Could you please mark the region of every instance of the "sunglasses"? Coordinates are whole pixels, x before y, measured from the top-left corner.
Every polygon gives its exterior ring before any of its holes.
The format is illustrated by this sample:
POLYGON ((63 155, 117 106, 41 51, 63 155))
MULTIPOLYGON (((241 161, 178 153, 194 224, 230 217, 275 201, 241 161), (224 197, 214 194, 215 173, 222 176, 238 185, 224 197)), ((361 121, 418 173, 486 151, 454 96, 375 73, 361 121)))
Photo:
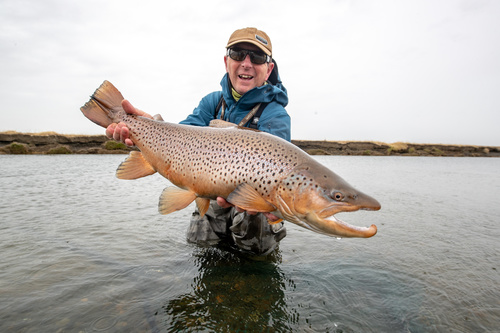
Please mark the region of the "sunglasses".
POLYGON ((250 57, 250 61, 254 64, 262 64, 267 63, 271 61, 271 57, 261 52, 241 49, 235 49, 229 48, 227 51, 227 55, 232 59, 236 61, 243 61, 246 57, 248 54, 250 57))

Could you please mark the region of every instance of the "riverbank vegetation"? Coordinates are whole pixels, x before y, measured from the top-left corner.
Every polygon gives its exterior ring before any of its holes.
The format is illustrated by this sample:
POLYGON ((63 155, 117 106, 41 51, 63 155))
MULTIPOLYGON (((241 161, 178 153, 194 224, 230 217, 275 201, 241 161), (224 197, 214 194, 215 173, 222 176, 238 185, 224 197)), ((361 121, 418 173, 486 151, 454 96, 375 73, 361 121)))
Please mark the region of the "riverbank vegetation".
MULTIPOLYGON (((500 157, 500 147, 490 146, 458 145, 430 144, 420 144, 400 142, 393 143, 350 141, 332 141, 292 140, 293 143, 311 155, 348 155, 371 156, 449 156, 464 157, 500 157)), ((13 131, 0 132, 0 154, 125 154, 134 149, 123 144, 109 139, 104 135, 74 135, 60 134, 53 132, 31 133, 21 133, 13 131)))

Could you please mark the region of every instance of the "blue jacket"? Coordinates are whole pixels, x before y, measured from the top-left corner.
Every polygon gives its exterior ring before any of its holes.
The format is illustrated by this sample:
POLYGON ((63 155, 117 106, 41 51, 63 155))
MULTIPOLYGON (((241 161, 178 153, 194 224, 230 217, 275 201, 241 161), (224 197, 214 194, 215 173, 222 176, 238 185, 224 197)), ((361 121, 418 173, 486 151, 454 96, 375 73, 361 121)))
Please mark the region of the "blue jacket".
MULTIPOLYGON (((210 121, 214 119, 215 110, 219 102, 221 96, 223 96, 227 106, 225 110, 224 120, 237 124, 244 118, 257 103, 269 103, 265 108, 258 122, 258 129, 280 137, 288 141, 291 141, 291 120, 285 108, 288 103, 288 98, 286 88, 282 85, 280 80, 276 85, 269 84, 259 87, 254 88, 246 93, 236 102, 232 95, 227 72, 221 80, 222 91, 213 92, 204 97, 189 117, 179 123, 183 124, 199 126, 208 126, 210 121)), ((221 110, 219 110, 216 118, 220 118, 221 110)))

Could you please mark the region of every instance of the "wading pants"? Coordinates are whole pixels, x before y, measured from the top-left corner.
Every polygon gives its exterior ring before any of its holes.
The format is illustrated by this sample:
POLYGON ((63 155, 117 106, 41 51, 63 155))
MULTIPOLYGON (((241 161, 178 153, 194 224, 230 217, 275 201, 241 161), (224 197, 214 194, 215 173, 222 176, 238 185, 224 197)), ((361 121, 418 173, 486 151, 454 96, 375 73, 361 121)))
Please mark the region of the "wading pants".
POLYGON ((210 245, 214 245, 220 242, 225 242, 245 252, 249 252, 258 255, 266 255, 272 252, 276 247, 281 239, 286 236, 286 229, 283 222, 271 225, 268 223, 267 219, 263 214, 249 215, 245 212, 240 214, 234 207, 228 208, 221 208, 215 201, 211 201, 210 207, 205 215, 201 217, 197 209, 193 213, 187 233, 187 240, 192 243, 205 246, 210 245))

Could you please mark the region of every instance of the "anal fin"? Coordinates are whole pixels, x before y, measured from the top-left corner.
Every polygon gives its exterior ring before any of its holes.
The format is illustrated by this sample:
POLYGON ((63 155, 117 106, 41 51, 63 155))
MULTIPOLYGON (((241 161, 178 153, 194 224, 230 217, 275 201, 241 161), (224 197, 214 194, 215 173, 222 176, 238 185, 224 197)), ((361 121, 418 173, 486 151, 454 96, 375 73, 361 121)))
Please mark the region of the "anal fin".
POLYGON ((117 178, 122 179, 130 180, 139 178, 154 174, 156 171, 151 165, 144 157, 141 152, 137 151, 132 151, 126 159, 125 161, 120 164, 116 172, 117 178))
POLYGON ((208 210, 210 206, 210 199, 197 197, 195 200, 199 211, 200 216, 203 217, 208 210))

